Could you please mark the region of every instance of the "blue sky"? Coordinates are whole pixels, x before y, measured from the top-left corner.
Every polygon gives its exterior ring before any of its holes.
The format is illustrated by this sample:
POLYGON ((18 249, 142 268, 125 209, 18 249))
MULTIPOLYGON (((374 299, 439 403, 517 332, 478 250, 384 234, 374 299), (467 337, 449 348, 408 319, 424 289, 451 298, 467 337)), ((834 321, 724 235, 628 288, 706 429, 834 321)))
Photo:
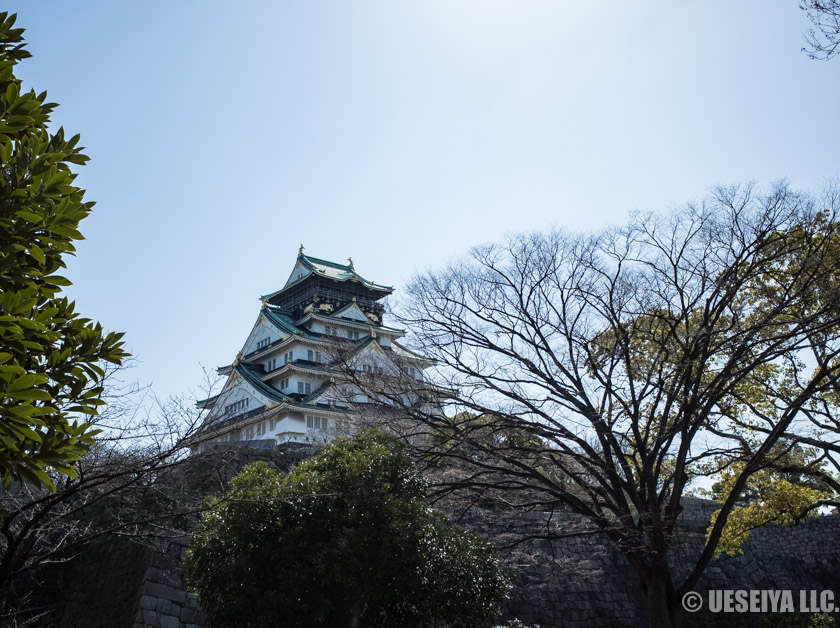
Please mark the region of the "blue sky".
POLYGON ((68 270, 80 311, 127 335, 128 345, 142 362, 133 374, 163 396, 196 390, 202 382, 201 365, 213 367, 231 362, 258 314, 259 296, 283 286, 302 242, 308 254, 343 261, 351 255, 360 274, 398 289, 416 272, 442 264, 477 244, 554 225, 586 231, 621 222, 632 209, 665 209, 702 196, 711 186, 753 180, 763 185, 783 176, 800 188, 817 188, 838 175, 840 62, 814 62, 800 51, 807 20, 795 0, 569 1, 558 0, 264 1, 171 0, 136 3, 105 1, 11 0, 5 8, 18 13, 34 56, 18 69, 27 86, 47 91, 60 106, 53 120, 81 136, 92 160, 78 178, 98 207, 81 228, 86 236, 68 270))

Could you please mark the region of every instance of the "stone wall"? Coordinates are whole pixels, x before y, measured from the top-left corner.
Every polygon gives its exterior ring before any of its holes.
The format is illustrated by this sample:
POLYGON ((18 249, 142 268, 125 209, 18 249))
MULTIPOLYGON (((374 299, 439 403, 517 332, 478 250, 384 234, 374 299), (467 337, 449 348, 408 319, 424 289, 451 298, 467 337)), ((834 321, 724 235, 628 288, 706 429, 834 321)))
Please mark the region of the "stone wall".
MULTIPOLYGON (((176 627, 197 628, 203 623, 203 614, 193 596, 187 593, 180 571, 180 564, 188 545, 188 533, 196 516, 157 520, 156 528, 126 529, 120 534, 103 536, 84 546, 72 548, 29 574, 12 593, 4 611, 17 619, 1 624, 65 628, 172 628, 176 627), (165 537, 156 533, 164 529, 165 537)), ((195 456, 162 477, 141 505, 142 510, 135 519, 140 520, 166 509, 162 505, 163 500, 198 504, 203 496, 217 494, 245 464, 260 460, 286 472, 299 461, 311 455, 311 449, 291 445, 287 447, 267 449, 217 446, 207 455, 195 456)), ((125 517, 125 506, 117 500, 100 503, 84 511, 80 523, 97 523, 106 528, 125 517)))
MULTIPOLYGON (((515 587, 503 610, 505 619, 518 618, 530 626, 581 628, 636 628, 645 625, 644 607, 636 575, 622 555, 600 535, 592 533, 580 517, 566 514, 518 513, 507 511, 474 510, 457 514, 458 523, 473 528, 502 546, 510 546, 517 538, 577 533, 575 537, 550 540, 538 539, 517 545, 503 552, 507 564, 518 572, 515 587)), ((186 593, 178 566, 187 546, 186 537, 141 544, 127 537, 108 537, 89 546, 75 559, 41 573, 42 590, 56 605, 39 625, 60 627, 165 628, 201 626, 203 617, 194 597, 186 593)), ((726 557, 713 561, 697 589, 707 601, 707 589, 829 589, 836 592, 840 602, 840 516, 824 516, 790 528, 768 527, 752 532, 741 556, 726 557)), ((706 528, 716 504, 706 500, 686 499, 672 553, 672 566, 676 579, 684 577, 703 545, 706 528)), ((685 618, 685 628, 747 628, 756 624, 757 616, 734 614, 712 614, 705 609, 685 618)), ((261 453, 271 463, 286 469, 292 461, 288 454, 278 456, 261 453)), ((240 461, 228 467, 228 474, 242 465, 240 461)))
MULTIPOLYGON (((534 541, 506 552, 506 560, 521 574, 504 610, 505 618, 517 618, 529 625, 538 624, 543 627, 592 628, 635 628, 645 625, 645 610, 637 575, 624 557, 599 534, 584 534, 570 538, 534 541)), ((743 548, 743 555, 712 560, 696 590, 702 595, 704 606, 700 612, 685 615, 685 628, 747 628, 757 622, 757 615, 712 613, 707 610, 708 589, 811 590, 833 590, 840 605, 840 516, 826 516, 812 519, 793 527, 770 526, 754 531, 743 548)), ((529 513, 510 519, 486 511, 469 514, 462 519, 463 523, 486 534, 500 545, 508 545, 518 536, 586 530, 580 518, 572 515, 529 513)), ((709 519, 717 504, 708 500, 686 499, 670 561, 676 581, 684 579, 702 550, 709 519)), ((798 605, 798 592, 793 595, 798 605)))
POLYGON ((43 596, 51 598, 55 605, 48 614, 36 621, 35 625, 59 628, 130 628, 152 626, 158 628, 199 628, 203 621, 203 615, 193 595, 187 593, 178 567, 187 543, 185 538, 151 545, 120 537, 110 537, 86 546, 81 554, 69 563, 42 572, 43 596))

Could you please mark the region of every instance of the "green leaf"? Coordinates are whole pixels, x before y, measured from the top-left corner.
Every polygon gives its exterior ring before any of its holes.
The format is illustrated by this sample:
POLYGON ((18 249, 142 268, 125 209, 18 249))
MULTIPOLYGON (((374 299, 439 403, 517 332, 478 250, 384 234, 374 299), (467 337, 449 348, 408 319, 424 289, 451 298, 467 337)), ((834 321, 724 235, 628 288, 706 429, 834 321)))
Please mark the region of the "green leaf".
POLYGON ((26 210, 20 210, 16 212, 16 215, 32 223, 39 224, 43 221, 42 216, 26 210))
POLYGON ((33 373, 29 374, 25 374, 13 380, 5 392, 11 393, 34 386, 46 383, 48 379, 47 376, 39 373, 33 373))
POLYGON ((36 388, 32 388, 24 390, 18 391, 11 393, 7 392, 7 396, 18 401, 31 401, 35 400, 40 401, 49 401, 52 399, 52 395, 47 391, 36 388))
POLYGON ((56 275, 51 275, 47 278, 51 284, 62 286, 68 286, 72 285, 72 282, 64 277, 56 275))
POLYGON ((80 152, 78 135, 66 140, 64 130, 47 128, 55 105, 24 86, 15 75, 15 64, 30 55, 24 50, 23 29, 13 27, 15 16, 0 11, 0 169, 5 174, 0 180, 4 208, 0 210, 0 455, 0 480, 8 489, 15 480, 53 488, 50 473, 74 474, 73 464, 87 454, 96 434, 87 427, 72 424, 63 408, 80 406, 80 413, 93 413, 102 402, 100 383, 103 362, 122 358, 122 341, 112 342, 100 325, 80 316, 60 288, 73 284, 59 273, 82 236, 79 223, 90 213, 94 203, 84 200, 84 190, 75 186, 77 164, 82 164, 88 159, 80 152), (98 391, 87 398, 86 391, 98 391))
POLYGON ((37 245, 33 244, 30 248, 30 255, 37 261, 42 264, 46 264, 46 258, 42 250, 37 245))

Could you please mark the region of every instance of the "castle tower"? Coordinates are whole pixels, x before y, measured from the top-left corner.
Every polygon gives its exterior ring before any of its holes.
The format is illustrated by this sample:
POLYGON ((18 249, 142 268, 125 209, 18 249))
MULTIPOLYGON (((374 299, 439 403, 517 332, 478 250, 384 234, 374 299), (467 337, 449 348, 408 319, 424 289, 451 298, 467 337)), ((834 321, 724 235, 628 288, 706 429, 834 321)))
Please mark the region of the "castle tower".
POLYGON ((283 288, 262 297, 262 306, 253 328, 233 363, 217 370, 227 379, 220 393, 199 403, 208 413, 192 444, 194 452, 214 443, 267 446, 289 442, 309 443, 326 440, 336 434, 352 432, 358 422, 358 406, 368 400, 352 383, 353 371, 363 372, 366 376, 422 379, 422 371, 430 362, 397 343, 405 332, 385 325, 382 299, 392 293, 392 288, 372 283, 358 274, 351 259, 344 265, 304 255, 302 245, 293 269, 283 288))

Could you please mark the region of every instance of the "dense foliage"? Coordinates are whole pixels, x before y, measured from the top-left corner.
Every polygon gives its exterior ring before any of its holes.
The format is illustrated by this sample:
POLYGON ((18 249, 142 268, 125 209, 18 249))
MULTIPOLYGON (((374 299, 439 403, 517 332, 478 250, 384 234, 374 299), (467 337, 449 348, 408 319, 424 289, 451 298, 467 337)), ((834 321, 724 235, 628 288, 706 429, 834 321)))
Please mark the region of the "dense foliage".
POLYGON ((263 463, 251 464, 233 480, 225 498, 211 500, 193 539, 184 567, 190 587, 195 590, 212 626, 414 626, 442 620, 453 626, 475 626, 493 620, 509 586, 492 546, 471 532, 446 525, 443 518, 429 510, 424 500, 425 483, 402 446, 392 438, 370 430, 353 437, 336 439, 318 456, 304 462, 289 474, 278 473, 263 463))
POLYGON ((75 177, 70 165, 83 165, 87 160, 78 145, 79 136, 66 139, 62 128, 52 134, 47 127, 55 104, 47 102, 46 92, 24 91, 13 71, 18 61, 30 56, 23 43, 23 29, 14 27, 16 15, 0 12, 0 480, 7 489, 15 480, 53 487, 50 470, 73 475, 73 463, 91 448, 95 432, 83 417, 96 416, 101 400, 102 361, 119 363, 124 356, 119 334, 104 332, 100 325, 78 315, 74 303, 59 293, 71 282, 57 273, 65 266, 64 256, 74 254, 74 241, 82 239, 77 226, 90 213, 93 203, 83 201, 84 191, 73 184, 75 177))
MULTIPOLYGON (((741 547, 748 537, 751 531, 767 524, 791 525, 819 515, 820 506, 836 505, 836 490, 817 478, 827 472, 823 453, 816 449, 796 446, 791 447, 782 442, 766 467, 752 474, 741 492, 740 501, 732 510, 719 542, 716 555, 727 553, 733 555, 744 553, 741 547)), ((744 463, 723 458, 714 460, 720 468, 717 474, 719 480, 713 484, 711 491, 702 491, 721 503, 725 503, 731 492, 734 483, 743 471, 744 463)), ((709 530, 713 529, 719 513, 714 513, 709 530)))

